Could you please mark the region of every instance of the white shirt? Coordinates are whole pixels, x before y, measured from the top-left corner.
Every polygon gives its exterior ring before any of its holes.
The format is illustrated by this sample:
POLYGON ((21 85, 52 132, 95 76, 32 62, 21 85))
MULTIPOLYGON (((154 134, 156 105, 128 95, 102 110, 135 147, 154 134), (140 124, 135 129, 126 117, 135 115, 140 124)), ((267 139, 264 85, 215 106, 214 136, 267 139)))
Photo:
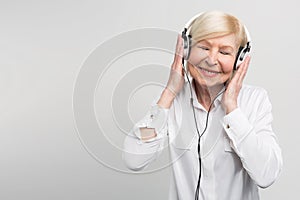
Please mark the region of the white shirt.
MULTIPOLYGON (((222 94, 215 100, 213 108, 209 114, 207 130, 201 138, 201 143, 202 175, 200 184, 199 199, 206 200, 259 200, 258 186, 264 188, 269 186, 277 179, 282 167, 282 158, 281 151, 271 125, 272 120, 271 105, 265 90, 257 87, 243 85, 238 98, 238 108, 226 115, 221 105, 222 94)), ((193 87, 193 104, 190 100, 190 89, 187 82, 184 87, 175 99, 170 109, 163 109, 154 104, 151 109, 142 120, 137 123, 132 130, 131 135, 127 136, 124 142, 124 149, 123 158, 127 166, 133 170, 142 170, 156 159, 162 149, 167 142, 171 158, 174 162, 172 166, 172 171, 169 200, 194 200, 199 174, 199 165, 197 149, 198 145, 198 135, 196 131, 192 107, 194 106, 200 135, 205 126, 207 112, 202 105, 198 102, 193 87), (141 141, 140 132, 141 127, 155 128, 157 137, 145 142, 141 141)))

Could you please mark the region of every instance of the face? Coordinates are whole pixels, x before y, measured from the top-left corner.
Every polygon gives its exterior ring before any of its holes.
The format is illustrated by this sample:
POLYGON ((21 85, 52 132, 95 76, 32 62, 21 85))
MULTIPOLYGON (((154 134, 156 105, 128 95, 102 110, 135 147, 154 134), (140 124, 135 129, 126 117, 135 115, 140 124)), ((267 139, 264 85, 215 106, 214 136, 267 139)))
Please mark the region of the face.
POLYGON ((206 87, 218 86, 225 83, 231 76, 235 59, 237 52, 236 38, 234 34, 230 34, 224 36, 212 38, 213 39, 206 39, 199 42, 192 47, 188 63, 189 70, 191 75, 199 85, 206 87))

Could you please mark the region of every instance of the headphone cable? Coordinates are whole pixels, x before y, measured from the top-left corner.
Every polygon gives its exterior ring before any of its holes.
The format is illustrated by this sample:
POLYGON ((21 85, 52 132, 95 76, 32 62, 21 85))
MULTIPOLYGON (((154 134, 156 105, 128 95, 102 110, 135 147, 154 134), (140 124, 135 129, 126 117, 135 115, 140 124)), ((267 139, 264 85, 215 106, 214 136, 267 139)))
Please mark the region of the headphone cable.
MULTIPOLYGON (((198 137, 198 148, 197 148, 199 163, 199 174, 196 191, 195 192, 195 200, 198 200, 199 196, 199 192, 201 176, 202 175, 201 170, 202 161, 201 159, 200 140, 203 135, 205 132, 208 126, 208 122, 209 116, 212 106, 214 102, 219 96, 225 92, 226 88, 216 95, 216 96, 211 103, 207 112, 205 125, 204 129, 201 134, 200 134, 196 117, 195 110, 193 103, 192 88, 191 83, 188 76, 184 66, 184 68, 183 69, 190 87, 190 94, 191 96, 190 101, 193 111, 194 120, 198 137)), ((183 62, 184 64, 184 59, 183 60, 182 64, 183 62)), ((183 63, 183 67, 184 65, 183 63)))

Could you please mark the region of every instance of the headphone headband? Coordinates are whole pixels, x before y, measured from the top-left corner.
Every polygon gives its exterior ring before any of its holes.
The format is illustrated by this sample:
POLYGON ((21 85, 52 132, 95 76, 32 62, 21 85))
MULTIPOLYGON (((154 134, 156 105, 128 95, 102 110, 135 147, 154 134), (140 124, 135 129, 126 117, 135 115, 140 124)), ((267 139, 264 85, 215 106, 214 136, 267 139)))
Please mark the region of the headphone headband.
POLYGON ((193 17, 185 24, 184 28, 187 29, 187 33, 189 33, 189 30, 192 23, 199 17, 204 13, 202 12, 198 14, 193 17))

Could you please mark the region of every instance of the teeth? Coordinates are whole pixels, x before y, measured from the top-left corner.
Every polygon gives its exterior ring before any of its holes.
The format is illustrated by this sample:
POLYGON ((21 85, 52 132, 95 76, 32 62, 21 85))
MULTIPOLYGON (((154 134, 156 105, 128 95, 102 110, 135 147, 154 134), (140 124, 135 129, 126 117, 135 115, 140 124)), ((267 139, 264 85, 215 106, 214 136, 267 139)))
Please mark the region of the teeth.
POLYGON ((199 67, 199 69, 204 71, 210 74, 218 74, 218 72, 212 72, 205 69, 199 67))
POLYGON ((216 73, 205 70, 207 72, 210 74, 216 74, 216 73))

